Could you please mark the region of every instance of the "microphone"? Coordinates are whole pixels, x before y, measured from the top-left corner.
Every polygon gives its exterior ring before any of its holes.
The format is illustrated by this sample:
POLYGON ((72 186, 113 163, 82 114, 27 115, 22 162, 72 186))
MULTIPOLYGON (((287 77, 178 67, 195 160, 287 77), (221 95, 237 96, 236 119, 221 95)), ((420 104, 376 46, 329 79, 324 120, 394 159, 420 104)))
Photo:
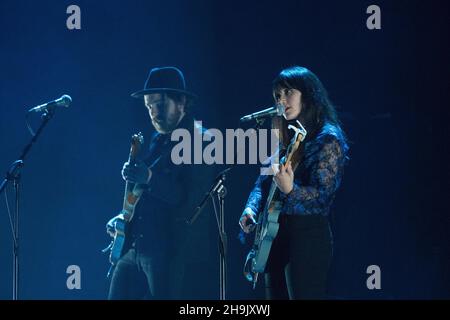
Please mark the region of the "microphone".
POLYGON ((38 112, 47 111, 47 109, 53 107, 57 106, 61 106, 68 107, 72 101, 72 100, 70 96, 65 94, 60 98, 32 108, 27 111, 30 112, 38 112))
POLYGON ((269 108, 250 114, 242 117, 240 120, 242 122, 250 121, 256 119, 268 117, 279 116, 283 115, 284 111, 284 107, 280 103, 269 108))

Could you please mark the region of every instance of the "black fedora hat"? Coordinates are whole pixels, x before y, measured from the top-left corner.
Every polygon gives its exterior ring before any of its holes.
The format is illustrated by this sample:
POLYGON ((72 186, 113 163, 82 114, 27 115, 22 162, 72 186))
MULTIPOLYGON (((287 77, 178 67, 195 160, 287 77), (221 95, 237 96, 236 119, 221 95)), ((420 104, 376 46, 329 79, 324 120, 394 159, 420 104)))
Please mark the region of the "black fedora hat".
POLYGON ((182 72, 178 68, 169 66, 171 67, 159 67, 151 69, 148 77, 145 83, 143 90, 138 91, 131 94, 132 97, 137 98, 142 98, 144 95, 158 93, 163 93, 168 92, 185 94, 187 96, 191 98, 196 98, 196 95, 186 90, 185 80, 182 72))

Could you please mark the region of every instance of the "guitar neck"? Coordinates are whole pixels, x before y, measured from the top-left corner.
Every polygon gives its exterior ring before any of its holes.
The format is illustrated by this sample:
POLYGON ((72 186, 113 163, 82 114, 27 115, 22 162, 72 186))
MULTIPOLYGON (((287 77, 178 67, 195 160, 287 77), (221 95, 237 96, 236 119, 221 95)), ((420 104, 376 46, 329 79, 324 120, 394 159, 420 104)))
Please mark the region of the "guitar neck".
MULTIPOLYGON (((125 181, 125 187, 123 203, 123 209, 126 210, 127 206, 127 199, 129 194, 133 191, 134 185, 134 184, 128 181, 125 181)), ((135 163, 135 159, 132 154, 132 152, 130 149, 130 153, 128 158, 128 162, 130 165, 134 165, 135 163)))
MULTIPOLYGON (((129 221, 132 219, 134 212, 135 205, 136 205, 142 192, 135 192, 141 190, 135 190, 137 185, 128 181, 125 182, 125 187, 123 203, 122 212, 123 213, 126 220, 129 221)), ((136 158, 132 155, 134 154, 131 150, 128 159, 128 163, 132 165, 134 165, 136 161, 136 158)))

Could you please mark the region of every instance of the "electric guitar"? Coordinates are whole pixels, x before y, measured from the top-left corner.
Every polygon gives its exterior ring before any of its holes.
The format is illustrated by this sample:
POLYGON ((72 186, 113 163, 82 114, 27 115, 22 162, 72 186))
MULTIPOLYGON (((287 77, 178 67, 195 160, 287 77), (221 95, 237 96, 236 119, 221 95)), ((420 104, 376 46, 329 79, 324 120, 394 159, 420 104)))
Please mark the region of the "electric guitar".
MULTIPOLYGON (((123 250, 125 242, 127 225, 131 222, 135 211, 135 208, 139 200, 145 189, 140 185, 126 181, 125 186, 125 191, 123 205, 120 214, 112 219, 113 223, 113 229, 112 231, 113 239, 110 245, 102 251, 106 253, 110 249, 109 261, 114 267, 123 254, 123 250)), ((140 133, 132 135, 131 146, 128 161, 130 164, 134 164, 142 148, 144 141, 142 134, 140 133)))
MULTIPOLYGON (((252 250, 248 253, 244 267, 244 275, 248 281, 253 282, 253 287, 255 289, 259 273, 263 273, 265 269, 273 241, 277 235, 279 228, 278 220, 282 207, 282 203, 278 199, 279 191, 274 180, 273 179, 263 211, 259 216, 256 226, 255 237, 252 250)), ((303 140, 305 139, 307 133, 305 129, 297 119, 298 128, 290 124, 287 128, 294 130, 295 134, 290 143, 287 149, 286 155, 280 161, 283 165, 289 162, 303 140)))

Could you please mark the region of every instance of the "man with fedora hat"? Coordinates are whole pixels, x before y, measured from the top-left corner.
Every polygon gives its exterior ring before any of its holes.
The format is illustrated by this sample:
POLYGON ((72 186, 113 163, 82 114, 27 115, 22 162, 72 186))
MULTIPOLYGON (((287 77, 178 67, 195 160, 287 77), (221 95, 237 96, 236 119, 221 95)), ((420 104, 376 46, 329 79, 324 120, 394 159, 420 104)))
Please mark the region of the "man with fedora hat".
MULTIPOLYGON (((211 264, 213 251, 214 233, 210 210, 206 209, 194 225, 188 226, 185 221, 190 217, 214 178, 214 168, 206 165, 175 165, 171 160, 171 151, 175 143, 170 140, 171 132, 178 128, 188 129, 192 135, 196 129, 198 134, 203 134, 204 130, 195 124, 191 106, 196 96, 187 90, 183 74, 177 67, 163 67, 151 69, 143 90, 131 94, 133 98, 143 99, 153 125, 156 131, 150 142, 150 147, 146 156, 131 166, 127 161, 122 168, 123 179, 132 183, 145 185, 146 189, 137 204, 133 218, 128 226, 123 256, 117 263, 112 275, 108 299, 214 299, 214 281, 216 277, 211 264)), ((107 223, 108 233, 113 234, 114 218, 107 223)))

